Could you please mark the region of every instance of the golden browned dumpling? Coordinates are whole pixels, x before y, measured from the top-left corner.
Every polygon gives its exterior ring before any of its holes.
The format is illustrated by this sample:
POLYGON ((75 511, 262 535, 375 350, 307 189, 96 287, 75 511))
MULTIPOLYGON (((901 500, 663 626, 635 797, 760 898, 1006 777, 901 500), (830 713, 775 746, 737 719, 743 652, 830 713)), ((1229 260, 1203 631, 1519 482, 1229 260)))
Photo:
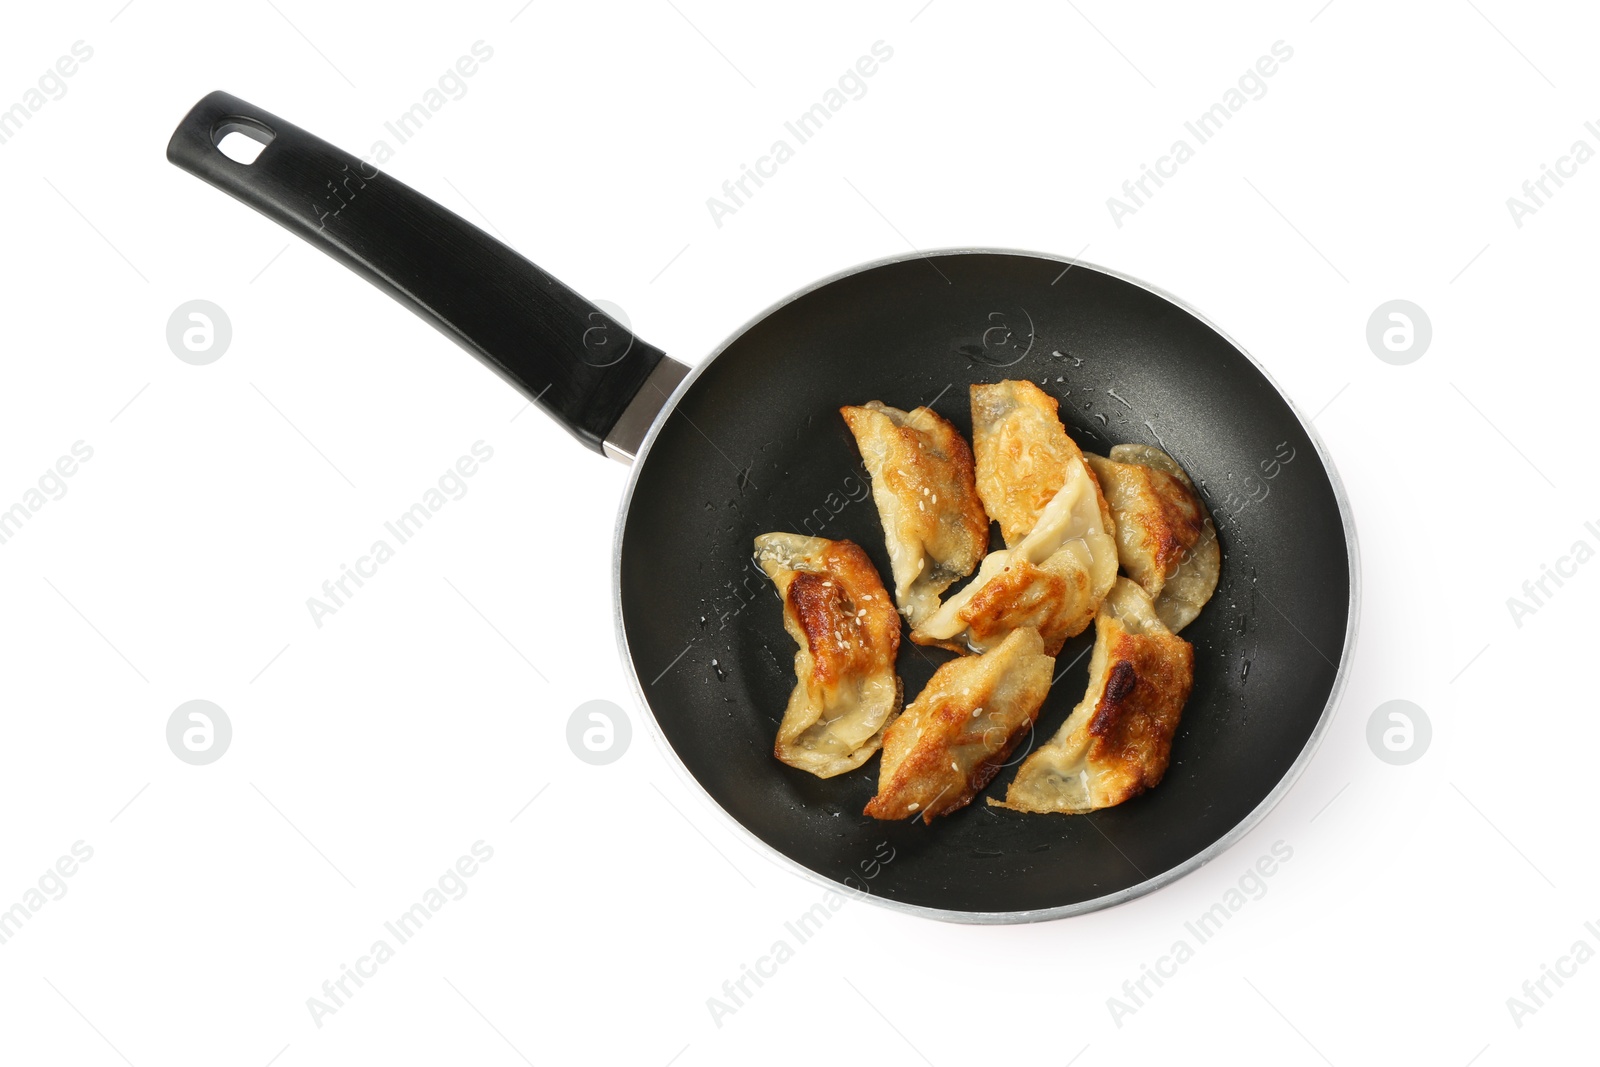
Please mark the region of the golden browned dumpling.
POLYGON ((992 805, 1030 812, 1080 813, 1117 805, 1159 784, 1168 766, 1172 741, 1193 682, 1193 647, 1169 632, 1155 613, 1150 599, 1136 583, 1119 578, 1095 618, 1097 631, 1086 694, 1054 737, 1026 758, 1008 789, 1004 803, 990 799, 992 805))
POLYGON ((768 533, 755 538, 756 561, 773 581, 783 602, 784 626, 799 645, 795 658, 796 683, 779 729, 774 753, 784 763, 826 778, 857 768, 881 747, 884 731, 900 710, 903 691, 894 667, 900 639, 900 618, 865 552, 848 540, 835 541, 786 533, 768 533))
POLYGON ((1062 486, 1041 513, 1032 531, 1014 547, 989 554, 975 578, 911 632, 914 643, 942 646, 956 652, 985 652, 1021 626, 1040 630, 1045 654, 1055 656, 1067 638, 1086 629, 1117 574, 1117 549, 1111 516, 1094 478, 1082 457, 1069 458, 1062 486))
POLYGON ((938 607, 940 597, 951 584, 971 573, 988 550, 989 521, 976 493, 971 450, 954 426, 929 408, 918 408, 908 413, 874 401, 860 407, 849 406, 839 409, 857 442, 871 481, 890 556, 897 604, 915 626, 938 607))
POLYGON ((1041 513, 1064 484, 1070 460, 1083 458, 1079 448, 1068 435, 1058 415, 1059 402, 1030 381, 1007 381, 991 384, 974 384, 970 388, 977 490, 988 515, 999 523, 1006 546, 1015 546, 1033 529, 1041 513))
POLYGON ((866 806, 864 814, 878 819, 900 819, 920 814, 925 822, 964 806, 994 777, 1002 763, 1033 723, 1049 689, 1055 660, 1043 654, 1041 636, 1030 628, 1013 631, 998 647, 980 656, 961 657, 941 665, 922 692, 888 730, 884 738, 878 793, 866 806))
POLYGON ((1180 632, 1196 618, 1215 592, 1220 578, 1221 553, 1215 526, 1208 516, 1201 540, 1185 554, 1175 572, 1168 577, 1159 596, 1154 601, 1155 609, 1164 624, 1174 633, 1180 632))
POLYGON ((1114 515, 1120 565, 1154 600, 1156 613, 1174 634, 1193 620, 1213 594, 1220 576, 1220 553, 1215 528, 1188 475, 1164 451, 1145 445, 1117 445, 1111 450, 1109 458, 1087 455, 1114 515))

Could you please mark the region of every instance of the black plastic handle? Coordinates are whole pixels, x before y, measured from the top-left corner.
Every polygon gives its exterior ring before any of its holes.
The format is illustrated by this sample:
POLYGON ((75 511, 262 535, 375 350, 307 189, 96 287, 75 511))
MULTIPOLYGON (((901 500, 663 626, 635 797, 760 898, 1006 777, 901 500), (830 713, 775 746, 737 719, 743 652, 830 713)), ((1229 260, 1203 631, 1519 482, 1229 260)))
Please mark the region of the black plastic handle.
POLYGON ((459 216, 361 160, 268 113, 224 92, 214 92, 200 101, 180 123, 167 147, 167 159, 271 218, 367 278, 441 330, 535 402, 593 451, 603 452, 603 441, 664 354, 634 337, 625 327, 525 258, 459 216), (268 142, 253 163, 238 163, 218 150, 222 137, 234 131, 268 142))

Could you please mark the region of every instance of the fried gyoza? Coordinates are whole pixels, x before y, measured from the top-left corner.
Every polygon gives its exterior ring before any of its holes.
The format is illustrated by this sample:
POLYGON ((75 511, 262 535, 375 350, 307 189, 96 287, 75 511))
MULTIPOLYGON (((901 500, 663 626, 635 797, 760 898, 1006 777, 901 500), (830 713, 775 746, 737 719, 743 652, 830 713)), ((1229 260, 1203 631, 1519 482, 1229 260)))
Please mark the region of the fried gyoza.
POLYGON ((1142 588, 1127 579, 1118 579, 1096 617, 1096 636, 1086 694, 1055 736, 1024 760, 1002 803, 990 798, 989 804, 1027 812, 1081 813, 1117 805, 1159 784, 1168 766, 1172 741, 1193 682, 1193 646, 1168 631, 1142 588))
POLYGON ((975 490, 972 452, 967 443, 949 422, 926 407, 907 412, 873 401, 863 406, 847 406, 839 409, 857 442, 869 475, 890 556, 897 604, 915 626, 937 609, 940 597, 951 584, 971 573, 988 549, 989 521, 975 490))
POLYGON ((1220 576, 1220 553, 1215 528, 1186 472, 1166 453, 1149 445, 1115 445, 1108 458, 1091 455, 1086 457, 1095 472, 1115 518, 1118 550, 1122 567, 1154 600, 1156 613, 1173 633, 1180 631, 1197 616, 1214 591, 1220 576))
POLYGON ((755 538, 756 561, 773 581, 783 602, 784 626, 799 646, 795 656, 796 683, 779 729, 774 752, 781 762, 825 778, 856 769, 880 748, 885 729, 900 710, 903 692, 894 666, 900 638, 900 619, 866 553, 852 542, 770 532, 755 538))
POLYGON ((863 814, 880 819, 898 819, 920 814, 925 822, 964 806, 991 780, 1014 747, 1033 724, 1051 683, 1054 659, 1042 653, 1043 642, 1035 629, 1018 629, 996 648, 980 656, 965 656, 940 665, 926 687, 885 734, 878 793, 867 805, 863 814))
POLYGON ((1042 512, 1032 531, 1017 546, 990 554, 973 580, 912 631, 912 641, 958 651, 986 652, 1019 627, 1033 627, 1041 632, 1044 654, 1055 656, 1068 638, 1086 629, 1117 574, 1117 549, 1111 515, 1093 475, 1081 457, 1067 460, 1063 484, 1042 512))
POLYGON ((999 523, 1006 546, 1014 547, 1033 530, 1040 515, 1065 482, 1069 461, 1083 458, 1079 448, 1068 435, 1058 415, 1059 402, 1030 381, 1005 381, 993 384, 975 384, 970 387, 977 490, 988 515, 999 523))

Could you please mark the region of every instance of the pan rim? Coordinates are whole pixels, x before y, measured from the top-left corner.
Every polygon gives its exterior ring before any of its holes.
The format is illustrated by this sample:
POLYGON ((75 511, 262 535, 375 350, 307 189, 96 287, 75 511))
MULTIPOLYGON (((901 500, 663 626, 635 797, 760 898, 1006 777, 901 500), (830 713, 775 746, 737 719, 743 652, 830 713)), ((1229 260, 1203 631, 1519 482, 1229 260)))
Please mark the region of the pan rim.
POLYGON ((1223 855, 1265 820, 1301 777, 1323 742, 1349 679, 1359 627, 1361 583, 1357 535, 1352 506, 1335 462, 1314 426, 1261 361, 1201 309, 1154 284, 1082 258, 1016 248, 963 246, 910 251, 860 263, 793 291, 745 322, 684 377, 653 421, 632 463, 614 527, 611 576, 613 616, 619 650, 636 700, 643 707, 652 738, 681 778, 761 856, 813 883, 849 898, 864 898, 878 906, 904 914, 958 924, 1005 925, 1050 921, 1099 911, 1125 904, 1176 882, 1223 855), (644 691, 630 648, 623 620, 621 573, 623 536, 634 493, 655 440, 680 401, 715 360, 754 327, 790 303, 836 281, 883 266, 939 255, 1012 255, 1090 269, 1143 289, 1194 316, 1226 341, 1261 373, 1297 420, 1311 442, 1327 474, 1339 509, 1350 578, 1346 628, 1335 675, 1325 706, 1302 749, 1274 787, 1248 814, 1209 846, 1169 870, 1118 891, 1071 904, 1016 911, 968 911, 920 905, 864 893, 806 867, 756 835, 718 801, 692 773, 667 738, 644 691))

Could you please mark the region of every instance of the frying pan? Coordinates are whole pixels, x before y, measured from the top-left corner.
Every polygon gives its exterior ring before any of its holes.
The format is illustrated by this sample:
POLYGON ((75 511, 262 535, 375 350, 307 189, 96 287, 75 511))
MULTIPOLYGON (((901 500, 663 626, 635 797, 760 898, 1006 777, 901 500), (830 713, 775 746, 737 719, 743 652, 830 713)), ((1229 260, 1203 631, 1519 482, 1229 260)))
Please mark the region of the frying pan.
MULTIPOLYGON (((785 299, 755 318, 692 372, 475 226, 349 154, 237 98, 213 92, 187 114, 168 145, 168 159, 292 230, 390 293, 488 365, 591 449, 633 464, 614 543, 619 648, 667 749, 732 822, 787 865, 831 888, 918 915, 963 922, 1021 922, 1072 915, 1124 902, 1190 873, 1237 841, 1282 797, 1311 757, 1335 705, 1355 635, 1356 549, 1352 516, 1336 473, 1308 425, 1248 354, 1192 309, 1138 281, 1071 259, 1019 252, 969 249, 912 254, 849 269, 785 299), (1085 816, 1023 814, 974 804, 933 824, 876 822, 859 814, 876 787, 877 764, 825 781, 777 762, 771 745, 795 677, 779 601, 751 559, 753 537, 775 529, 856 541, 888 575, 887 549, 859 456, 836 409, 876 398, 903 409, 927 403, 970 435, 969 384, 1027 377, 1058 397, 1068 430, 1088 452, 1135 441, 1164 447, 1192 474, 1217 518, 1224 563, 1214 599, 1183 635, 1196 646, 1195 682, 1162 784, 1124 805, 1085 816), (251 165, 230 160, 216 146, 232 130, 268 143, 251 165)), ((1058 677, 1035 727, 984 794, 1000 796, 1026 750, 1054 733, 1085 689, 1091 630, 1068 643, 1057 661, 1058 677)), ((949 654, 903 642, 898 664, 909 702, 949 654)))

